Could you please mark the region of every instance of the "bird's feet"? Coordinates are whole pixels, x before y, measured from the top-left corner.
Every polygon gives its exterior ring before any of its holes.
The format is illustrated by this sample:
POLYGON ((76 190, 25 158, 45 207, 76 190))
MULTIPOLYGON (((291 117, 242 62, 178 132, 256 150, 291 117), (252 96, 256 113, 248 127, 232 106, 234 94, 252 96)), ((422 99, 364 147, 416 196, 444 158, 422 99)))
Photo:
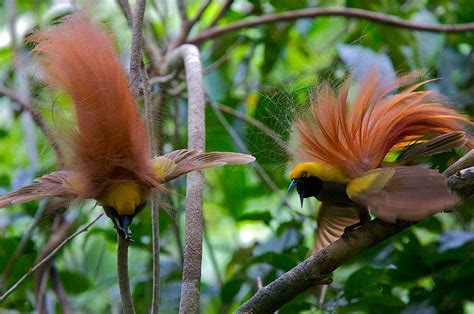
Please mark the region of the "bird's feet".
POLYGON ((354 230, 355 230, 361 227, 362 226, 362 222, 358 222, 358 223, 351 225, 345 228, 343 233, 341 237, 347 242, 350 243, 350 237, 354 237, 352 234, 354 230))

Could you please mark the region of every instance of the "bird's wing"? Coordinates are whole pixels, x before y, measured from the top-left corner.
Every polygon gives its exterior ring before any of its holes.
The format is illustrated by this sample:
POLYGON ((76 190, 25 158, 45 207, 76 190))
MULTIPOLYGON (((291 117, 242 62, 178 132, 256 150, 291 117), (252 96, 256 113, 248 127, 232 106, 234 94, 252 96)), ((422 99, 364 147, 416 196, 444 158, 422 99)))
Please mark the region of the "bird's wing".
POLYGON ((397 164, 403 165, 410 164, 415 160, 421 157, 429 156, 435 154, 448 151, 452 149, 464 146, 468 141, 466 133, 462 131, 456 131, 444 134, 443 134, 436 137, 427 141, 417 144, 409 144, 406 150, 401 154, 397 160, 397 164))
POLYGON ((316 253, 337 240, 343 235, 345 228, 360 222, 359 214, 359 210, 353 207, 336 207, 322 203, 319 209, 316 232, 315 233, 315 239, 311 253, 312 254, 316 253))
POLYGON ((398 220, 413 221, 418 221, 438 212, 450 210, 459 202, 459 198, 447 185, 446 178, 441 174, 435 170, 414 166, 402 166, 390 168, 380 168, 369 171, 359 178, 352 180, 348 185, 346 190, 349 197, 357 203, 365 206, 371 211, 377 214, 380 219, 392 223, 398 220))
POLYGON ((205 153, 193 150, 184 149, 173 151, 165 155, 153 158, 153 168, 155 176, 160 182, 167 182, 183 174, 193 171, 212 167, 216 167, 231 164, 245 164, 255 161, 254 157, 246 154, 229 152, 213 152, 205 153))
POLYGON ((0 208, 6 207, 10 205, 26 202, 52 196, 55 196, 67 198, 77 198, 77 192, 74 182, 75 178, 73 172, 69 171, 58 171, 56 172, 52 172, 37 179, 31 184, 22 187, 0 197, 0 208))

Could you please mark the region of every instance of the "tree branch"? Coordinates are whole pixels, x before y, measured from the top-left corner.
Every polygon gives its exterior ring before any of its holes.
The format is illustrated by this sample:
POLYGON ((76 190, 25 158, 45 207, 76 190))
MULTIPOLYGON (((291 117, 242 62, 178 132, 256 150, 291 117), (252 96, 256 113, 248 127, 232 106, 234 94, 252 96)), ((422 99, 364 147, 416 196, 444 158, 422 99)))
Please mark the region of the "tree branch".
MULTIPOLYGON (((159 216, 159 204, 157 195, 157 191, 151 191, 151 207, 152 229, 152 262, 153 266, 152 287, 152 306, 151 313, 156 314, 159 312, 160 294, 160 259, 159 216)), ((149 81, 146 69, 144 66, 142 70, 143 84, 143 92, 145 107, 146 123, 148 134, 148 138, 153 155, 157 155, 158 147, 157 138, 153 121, 156 113, 157 113, 153 104, 149 81)))
POLYGON ((133 95, 135 100, 137 100, 139 93, 139 88, 141 80, 141 76, 140 71, 141 71, 142 55, 143 27, 143 23, 144 15, 146 4, 146 0, 137 0, 136 4, 135 11, 133 18, 132 29, 132 34, 131 53, 130 62, 129 87, 133 95))
POLYGON ((151 314, 159 314, 160 294, 160 253, 159 220, 159 208, 157 200, 152 200, 151 204, 152 220, 152 244, 153 268, 152 291, 152 305, 151 314))
MULTIPOLYGON (((266 313, 273 312, 303 292, 326 281, 329 274, 354 257, 400 232, 413 225, 407 222, 399 222, 394 224, 386 223, 379 219, 374 219, 353 232, 349 243, 341 238, 317 253, 311 256, 301 263, 268 285, 259 290, 246 302, 238 309, 237 313, 266 313)), ((473 194, 474 176, 474 168, 470 168, 459 172, 459 174, 448 178, 448 185, 454 190, 458 190, 469 191, 462 196, 468 196, 473 194)), ((474 162, 474 154, 470 154, 470 162, 474 162)))
POLYGON ((120 292, 122 304, 122 309, 125 314, 134 314, 135 310, 130 290, 130 286, 128 270, 128 249, 130 242, 126 240, 117 234, 117 267, 118 281, 120 292))
POLYGON ((327 276, 341 265, 349 260, 353 257, 378 244, 390 237, 409 227, 410 223, 402 223, 392 224, 386 223, 378 219, 374 219, 353 232, 350 243, 340 239, 304 261, 268 285, 258 290, 255 295, 238 309, 236 313, 270 313, 275 311, 301 293, 323 281, 327 281, 327 276))
MULTIPOLYGON (((142 52, 143 28, 143 21, 146 4, 146 0, 137 0, 133 16, 132 27, 132 37, 130 62, 129 85, 130 90, 137 104, 138 100, 141 78, 142 52)), ((131 297, 128 269, 128 248, 130 243, 117 234, 117 273, 123 312, 126 314, 135 313, 132 296, 131 297)), ((128 1, 119 0, 119 4, 126 17, 130 25, 131 10, 128 1)))
POLYGON ((361 9, 353 8, 308 8, 303 9, 273 14, 264 15, 250 19, 243 20, 226 25, 222 27, 212 27, 192 37, 188 38, 187 43, 199 44, 204 41, 218 37, 241 29, 253 27, 265 24, 280 22, 287 22, 302 18, 313 18, 323 16, 342 16, 363 19, 378 23, 407 29, 420 31, 453 33, 468 32, 474 31, 474 23, 456 24, 431 24, 409 21, 393 16, 361 9))
POLYGON ((211 28, 217 25, 217 24, 220 20, 227 12, 230 8, 234 0, 226 0, 225 4, 223 6, 219 12, 210 24, 210 27, 208 28, 211 28))
MULTIPOLYGON (((202 207, 203 197, 204 179, 201 171, 196 171, 187 175, 186 209, 185 216, 185 242, 183 272, 183 280, 181 292, 180 307, 180 313, 199 313, 199 303, 201 272, 203 229, 203 211, 202 207)), ((188 148, 203 151, 205 150, 205 98, 203 77, 199 51, 195 45, 182 45, 170 53, 167 58, 168 62, 165 65, 165 69, 173 65, 178 65, 184 62, 188 95, 188 148)))
POLYGON ((130 28, 132 28, 133 22, 133 16, 132 16, 130 4, 128 0, 117 0, 118 3, 123 13, 126 18, 128 24, 130 28))
MULTIPOLYGON (((186 19, 182 19, 182 21, 179 33, 171 42, 168 47, 168 52, 173 50, 180 45, 186 42, 186 40, 193 26, 194 26, 211 3, 211 0, 207 0, 202 3, 198 11, 193 18, 189 19, 186 16, 186 19)), ((184 7, 184 3, 182 0, 178 0, 178 3, 183 2, 184 7)), ((180 12, 184 12, 181 10, 180 8, 180 12)), ((183 10, 185 11, 185 7, 183 10)))
POLYGON ((22 284, 29 276, 46 263, 64 246, 70 241, 76 237, 80 234, 88 230, 89 227, 91 226, 105 214, 102 213, 89 223, 68 237, 64 240, 53 250, 32 268, 19 279, 13 286, 2 295, 0 297, 0 303, 2 302, 22 284))
POLYGON ((445 170, 443 173, 445 176, 450 177, 454 175, 463 169, 467 168, 472 167, 474 166, 474 149, 472 150, 471 150, 445 170))
POLYGON ((188 21, 187 9, 186 8, 185 0, 177 0, 177 3, 178 9, 182 22, 184 22, 188 21))
POLYGON ((459 195, 464 198, 466 198, 473 194, 474 188, 474 167, 470 167, 460 171, 448 178, 448 183, 451 189, 459 195))

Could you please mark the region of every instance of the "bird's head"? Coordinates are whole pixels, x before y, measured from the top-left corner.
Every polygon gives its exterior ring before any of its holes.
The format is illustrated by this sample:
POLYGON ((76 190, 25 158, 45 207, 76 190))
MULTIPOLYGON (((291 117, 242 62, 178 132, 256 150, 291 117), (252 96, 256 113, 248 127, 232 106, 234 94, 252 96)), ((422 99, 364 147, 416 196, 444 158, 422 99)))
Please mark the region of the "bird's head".
POLYGON ((295 166, 290 173, 291 182, 288 188, 288 193, 290 193, 295 187, 300 197, 301 206, 303 206, 303 202, 304 198, 313 197, 317 197, 321 191, 324 182, 347 183, 350 179, 340 170, 330 165, 319 162, 304 162, 295 166))
POLYGON ((112 221, 119 235, 123 237, 125 240, 132 241, 131 233, 129 229, 130 224, 135 215, 139 213, 146 205, 148 194, 144 189, 134 182, 128 181, 121 182, 117 182, 109 187, 98 200, 100 205, 103 207, 107 215, 112 221))

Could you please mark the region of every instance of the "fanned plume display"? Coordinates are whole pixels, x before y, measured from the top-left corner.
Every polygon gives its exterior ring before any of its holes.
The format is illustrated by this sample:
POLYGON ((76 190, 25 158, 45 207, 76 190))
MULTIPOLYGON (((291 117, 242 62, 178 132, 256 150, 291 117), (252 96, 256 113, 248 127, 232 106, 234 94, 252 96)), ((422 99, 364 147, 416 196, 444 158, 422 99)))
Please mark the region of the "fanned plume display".
POLYGON ((350 80, 346 81, 337 94, 326 82, 316 89, 310 108, 297 118, 294 124, 296 143, 295 159, 299 161, 317 160, 334 166, 342 170, 351 177, 355 177, 370 169, 378 167, 388 152, 398 144, 407 142, 407 140, 436 135, 453 131, 462 131, 469 122, 465 117, 444 105, 445 101, 441 96, 432 91, 415 91, 426 82, 409 85, 397 93, 391 94, 395 89, 403 87, 414 80, 412 76, 401 77, 388 86, 374 72, 360 82, 360 88, 354 97, 352 104, 349 99, 349 92, 350 80))
POLYGON ((93 24, 82 11, 64 19, 58 24, 34 34, 29 39, 37 45, 33 51, 40 63, 45 79, 53 89, 62 90, 71 97, 74 105, 77 125, 66 132, 69 136, 63 142, 68 153, 63 170, 45 175, 34 182, 0 197, 0 208, 11 205, 51 196, 60 197, 68 201, 78 201, 86 199, 94 199, 104 208, 106 213, 112 220, 119 234, 127 240, 132 240, 128 227, 134 216, 144 208, 153 188, 158 188, 164 183, 188 172, 231 164, 245 164, 255 160, 253 156, 231 152, 212 152, 208 153, 185 149, 174 151, 162 156, 152 157, 147 134, 137 111, 136 106, 128 86, 126 75, 115 51, 111 37, 100 27, 93 24))
POLYGON ((69 94, 74 102, 78 128, 77 133, 72 136, 72 156, 65 166, 80 173, 83 179, 90 183, 87 190, 82 192, 88 197, 101 191, 108 183, 106 179, 115 180, 132 179, 151 184, 157 184, 151 175, 150 160, 151 154, 142 122, 139 117, 128 85, 125 73, 116 53, 110 36, 102 29, 92 24, 83 12, 65 18, 62 23, 35 34, 30 39, 38 44, 33 51, 39 56, 46 80, 54 88, 62 90, 69 94), (101 178, 100 183, 96 178, 101 178))

